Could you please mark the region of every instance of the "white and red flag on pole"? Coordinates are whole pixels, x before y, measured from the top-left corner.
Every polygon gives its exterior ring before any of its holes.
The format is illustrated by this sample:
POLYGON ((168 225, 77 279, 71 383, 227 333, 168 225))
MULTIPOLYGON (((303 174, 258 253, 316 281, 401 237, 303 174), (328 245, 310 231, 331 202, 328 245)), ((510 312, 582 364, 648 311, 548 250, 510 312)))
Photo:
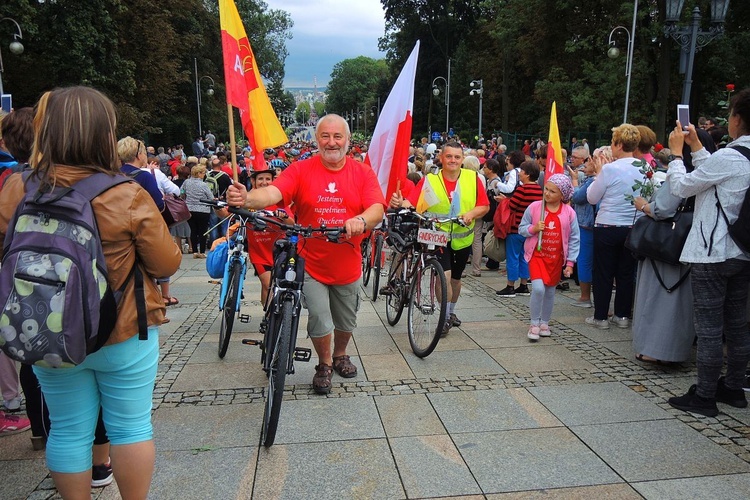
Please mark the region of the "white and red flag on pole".
POLYGON ((406 181, 408 156, 411 138, 414 86, 420 42, 418 41, 400 73, 384 105, 375 128, 365 162, 372 167, 377 177, 386 200, 396 191, 398 184, 404 185, 406 181))

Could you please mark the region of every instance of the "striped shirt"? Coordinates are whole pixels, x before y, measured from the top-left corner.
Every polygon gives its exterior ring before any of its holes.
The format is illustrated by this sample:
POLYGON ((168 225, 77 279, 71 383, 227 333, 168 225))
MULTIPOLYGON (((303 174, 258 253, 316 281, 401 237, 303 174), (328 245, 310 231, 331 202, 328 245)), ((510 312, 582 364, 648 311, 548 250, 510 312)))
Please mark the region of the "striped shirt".
POLYGON ((537 182, 529 182, 518 187, 510 199, 509 204, 512 219, 511 223, 510 234, 518 233, 519 224, 527 207, 535 201, 541 200, 543 191, 537 182))

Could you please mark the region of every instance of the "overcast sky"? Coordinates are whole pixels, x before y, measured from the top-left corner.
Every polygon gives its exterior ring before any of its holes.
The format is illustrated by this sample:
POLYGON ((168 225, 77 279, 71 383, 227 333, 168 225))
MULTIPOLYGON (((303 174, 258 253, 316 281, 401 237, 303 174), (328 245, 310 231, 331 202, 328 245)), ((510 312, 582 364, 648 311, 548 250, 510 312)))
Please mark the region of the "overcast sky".
POLYGON ((289 54, 286 59, 284 83, 286 87, 313 87, 313 77, 317 77, 318 87, 327 86, 334 65, 342 60, 356 57, 361 55, 377 59, 386 57, 378 49, 378 38, 384 35, 384 14, 380 0, 264 0, 270 8, 287 11, 294 21, 293 38, 287 41, 287 49, 289 54))

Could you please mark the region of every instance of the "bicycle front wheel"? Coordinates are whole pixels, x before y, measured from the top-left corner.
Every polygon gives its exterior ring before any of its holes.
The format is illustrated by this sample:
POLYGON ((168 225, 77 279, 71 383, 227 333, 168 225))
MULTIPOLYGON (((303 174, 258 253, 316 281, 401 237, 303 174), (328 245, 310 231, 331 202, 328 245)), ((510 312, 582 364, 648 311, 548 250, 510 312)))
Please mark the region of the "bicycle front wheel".
POLYGON ((270 358, 268 377, 269 383, 264 414, 261 440, 264 447, 270 447, 274 442, 277 429, 284 389, 284 384, 290 357, 290 344, 294 305, 292 300, 288 298, 283 301, 281 306, 279 326, 275 336, 276 340, 275 344, 270 351, 270 358))
POLYGON ((376 238, 375 244, 372 250, 372 260, 371 258, 372 266, 372 294, 371 299, 374 303, 377 299, 379 290, 382 265, 382 255, 384 243, 384 239, 382 234, 378 234, 376 238))
POLYGON ((414 353, 421 358, 428 356, 435 348, 438 342, 445 323, 447 300, 447 285, 444 271, 437 259, 431 258, 425 262, 425 266, 418 270, 411 286, 408 306, 407 323, 408 338, 414 353))
POLYGON ((390 289, 389 293, 386 297, 385 309, 387 321, 391 326, 395 326, 399 321, 401 317, 405 303, 404 300, 406 285, 401 277, 402 273, 402 266, 406 265, 406 254, 400 254, 394 251, 391 258, 388 280, 387 284, 390 289))
POLYGON ((241 282, 241 262, 236 261, 231 264, 226 295, 222 310, 218 349, 218 356, 223 359, 227 351, 233 327, 234 319, 237 313, 241 282))
POLYGON ((372 265, 372 239, 368 236, 362 240, 361 248, 362 252, 362 276, 363 286, 367 287, 371 275, 372 265))

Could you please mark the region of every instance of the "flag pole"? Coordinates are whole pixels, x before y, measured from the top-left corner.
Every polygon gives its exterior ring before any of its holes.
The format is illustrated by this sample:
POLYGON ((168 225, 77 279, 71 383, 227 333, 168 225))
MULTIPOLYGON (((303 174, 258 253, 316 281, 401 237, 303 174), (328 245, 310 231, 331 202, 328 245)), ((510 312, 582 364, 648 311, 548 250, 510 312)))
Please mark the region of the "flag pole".
POLYGON ((233 180, 236 184, 238 181, 238 171, 236 150, 235 133, 234 129, 233 110, 231 103, 227 103, 228 122, 230 139, 230 153, 233 176, 233 180))

